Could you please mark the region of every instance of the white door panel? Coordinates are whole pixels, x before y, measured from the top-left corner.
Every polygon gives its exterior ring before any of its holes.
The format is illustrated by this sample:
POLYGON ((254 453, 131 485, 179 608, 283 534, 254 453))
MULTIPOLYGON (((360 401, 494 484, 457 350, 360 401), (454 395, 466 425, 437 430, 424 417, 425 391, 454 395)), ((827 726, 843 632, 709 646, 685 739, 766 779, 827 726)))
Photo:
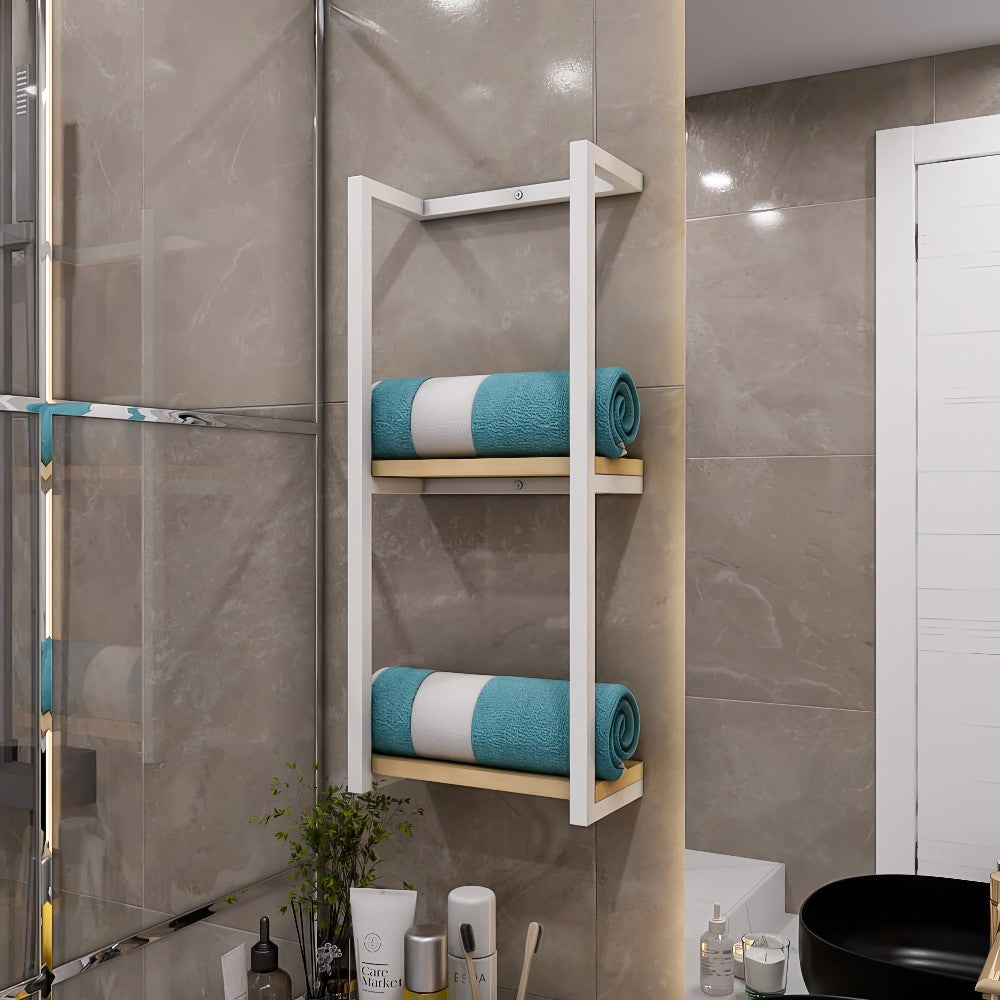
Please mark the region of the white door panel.
POLYGON ((1000 155, 930 164, 918 168, 917 371, 917 576, 918 597, 917 710, 917 871, 980 880, 993 867, 1000 852, 1000 645, 1000 155))

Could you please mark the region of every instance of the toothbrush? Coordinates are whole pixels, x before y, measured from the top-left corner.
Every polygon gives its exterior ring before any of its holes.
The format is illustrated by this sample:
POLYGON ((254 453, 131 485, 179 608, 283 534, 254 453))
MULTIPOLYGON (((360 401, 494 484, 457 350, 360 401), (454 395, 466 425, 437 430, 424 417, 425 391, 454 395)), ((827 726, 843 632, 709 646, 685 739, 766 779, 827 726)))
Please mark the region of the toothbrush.
POLYGON ((539 951, 544 927, 539 923, 532 920, 528 927, 525 943, 525 949, 518 991, 515 1000, 525 1000, 528 983, 533 956, 539 951))
POLYGON ((461 940, 466 959, 468 976, 473 1000, 480 1000, 480 993, 471 955, 475 949, 475 939, 472 925, 464 922, 460 927, 461 940))

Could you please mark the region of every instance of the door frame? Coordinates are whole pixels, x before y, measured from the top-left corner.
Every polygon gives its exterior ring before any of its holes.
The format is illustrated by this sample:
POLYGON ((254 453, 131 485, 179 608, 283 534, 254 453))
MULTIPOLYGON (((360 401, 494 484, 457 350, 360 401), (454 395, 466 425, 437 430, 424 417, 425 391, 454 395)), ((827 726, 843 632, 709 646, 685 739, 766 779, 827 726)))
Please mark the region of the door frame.
POLYGON ((1000 114, 944 123, 896 128, 876 132, 875 268, 876 272, 875 337, 875 622, 875 868, 877 873, 914 873, 916 869, 917 819, 917 290, 917 167, 926 164, 1000 154, 1000 114))

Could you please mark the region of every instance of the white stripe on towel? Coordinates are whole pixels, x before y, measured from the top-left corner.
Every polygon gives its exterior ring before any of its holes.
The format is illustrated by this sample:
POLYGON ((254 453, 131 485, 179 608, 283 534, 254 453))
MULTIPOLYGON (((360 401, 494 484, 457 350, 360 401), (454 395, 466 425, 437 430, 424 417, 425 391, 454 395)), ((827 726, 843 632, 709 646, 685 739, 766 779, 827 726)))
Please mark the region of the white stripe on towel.
POLYGON ((410 427, 414 450, 420 458, 475 457, 471 421, 474 398, 486 375, 429 378, 420 385, 413 399, 410 427))
POLYGON ((477 701, 484 687, 493 677, 488 676, 435 672, 426 677, 419 687, 413 703, 411 715, 411 737, 415 753, 420 757, 475 763, 472 744, 472 722, 477 701))

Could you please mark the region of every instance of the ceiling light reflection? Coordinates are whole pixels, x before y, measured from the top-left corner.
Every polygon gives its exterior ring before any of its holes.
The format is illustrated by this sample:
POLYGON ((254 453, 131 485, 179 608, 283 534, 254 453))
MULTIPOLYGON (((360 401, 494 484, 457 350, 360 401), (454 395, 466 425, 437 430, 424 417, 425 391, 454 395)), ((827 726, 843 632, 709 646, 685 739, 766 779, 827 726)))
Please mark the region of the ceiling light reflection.
POLYGON ((454 14, 460 14, 469 13, 482 6, 482 0, 428 0, 429 5, 445 13, 454 14))
POLYGON ((782 218, 782 212, 772 209, 766 210, 755 211, 750 214, 751 222, 760 228, 773 228, 781 224, 782 218))
POLYGON ((733 187, 734 182, 733 178, 729 173, 720 171, 715 171, 703 173, 700 178, 701 184, 706 188, 713 191, 723 192, 728 191, 733 187))
POLYGON ((561 94, 569 94, 583 90, 589 90, 591 82, 590 68, 589 64, 581 60, 570 59, 550 64, 546 72, 546 83, 551 90, 561 94))

